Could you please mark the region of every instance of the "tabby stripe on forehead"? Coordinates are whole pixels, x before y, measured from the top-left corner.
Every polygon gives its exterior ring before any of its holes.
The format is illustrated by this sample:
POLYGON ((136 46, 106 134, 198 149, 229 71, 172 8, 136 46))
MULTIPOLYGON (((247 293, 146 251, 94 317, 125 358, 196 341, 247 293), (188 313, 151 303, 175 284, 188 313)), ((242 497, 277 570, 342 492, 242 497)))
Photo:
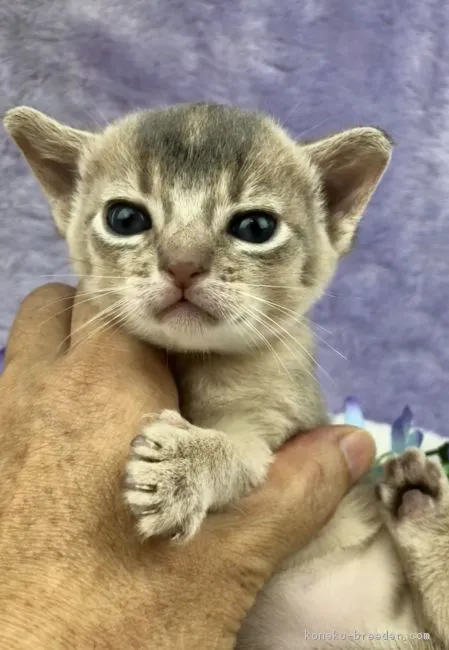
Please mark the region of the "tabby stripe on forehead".
POLYGON ((241 172, 241 165, 234 164, 234 165, 231 171, 229 187, 229 198, 230 202, 234 204, 238 204, 242 200, 242 196, 244 191, 244 178, 241 172))
MULTIPOLYGON (((161 113, 152 112, 141 115, 137 123, 135 133, 135 145, 139 158, 139 169, 148 170, 153 160, 157 163, 161 177, 162 186, 171 183, 175 177, 181 178, 187 187, 197 183, 211 182, 213 177, 226 170, 240 170, 252 149, 256 135, 260 132, 263 121, 259 116, 250 113, 244 114, 226 107, 201 106, 189 106, 161 113)), ((149 179, 143 175, 141 179, 142 187, 146 187, 149 179)))
POLYGON ((161 200, 165 218, 167 219, 173 216, 173 202, 168 192, 163 187, 163 190, 161 194, 160 199, 161 200))
POLYGON ((153 178, 150 169, 148 152, 144 152, 143 150, 138 148, 137 151, 139 152, 140 156, 138 167, 139 172, 138 175, 138 185, 140 192, 144 195, 150 196, 153 191, 153 178))

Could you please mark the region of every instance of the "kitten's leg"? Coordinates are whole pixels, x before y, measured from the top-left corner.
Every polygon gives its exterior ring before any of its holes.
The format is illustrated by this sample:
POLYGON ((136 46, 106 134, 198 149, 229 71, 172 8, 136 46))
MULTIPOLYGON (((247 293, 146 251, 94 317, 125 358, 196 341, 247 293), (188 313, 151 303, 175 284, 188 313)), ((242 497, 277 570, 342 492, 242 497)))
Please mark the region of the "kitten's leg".
POLYGON ((434 643, 449 649, 449 573, 447 567, 449 555, 449 482, 441 467, 429 459, 417 449, 407 451, 399 457, 386 462, 384 478, 378 487, 378 495, 382 503, 385 522, 393 538, 403 562, 404 568, 415 597, 417 616, 422 616, 420 623, 431 636, 434 643))
POLYGON ((125 498, 138 520, 138 528, 143 536, 170 535, 179 539, 188 539, 197 531, 208 510, 224 505, 263 481, 272 456, 269 446, 260 435, 251 432, 243 417, 228 420, 228 432, 197 427, 191 424, 174 411, 164 411, 145 427, 132 444, 131 456, 127 465, 125 484, 125 498), (238 426, 240 435, 232 435, 238 426))

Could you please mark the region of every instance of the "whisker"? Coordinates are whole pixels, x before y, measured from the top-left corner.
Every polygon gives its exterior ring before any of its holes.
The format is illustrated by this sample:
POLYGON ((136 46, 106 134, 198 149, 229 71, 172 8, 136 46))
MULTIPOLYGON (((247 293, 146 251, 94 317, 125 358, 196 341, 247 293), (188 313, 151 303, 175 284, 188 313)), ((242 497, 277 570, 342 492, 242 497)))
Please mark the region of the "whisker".
POLYGON ((92 325, 96 321, 101 319, 110 312, 112 312, 118 307, 116 306, 124 300, 122 299, 106 307, 80 326, 75 330, 73 331, 61 342, 60 347, 62 347, 67 341, 80 333, 84 329, 92 325))
MULTIPOLYGON (((295 352, 286 341, 284 337, 280 336, 280 333, 273 328, 270 324, 265 322, 255 311, 250 312, 251 316, 258 324, 267 329, 269 333, 273 335, 281 344, 285 346, 295 360, 299 361, 301 366, 314 381, 318 379, 305 367, 303 362, 305 358, 302 358, 297 354, 295 352)), ((291 374, 286 367, 286 370, 291 378, 291 374)))
MULTIPOLYGON (((119 326, 126 322, 126 315, 120 312, 113 315, 102 323, 85 338, 82 343, 86 344, 91 340, 96 337, 102 332, 106 332, 111 329, 115 326, 119 326)), ((115 306, 118 307, 118 305, 115 306)))
MULTIPOLYGON (((251 329, 262 341, 275 357, 277 361, 279 370, 280 372, 282 367, 288 375, 292 380, 292 375, 271 343, 263 333, 258 330, 255 326, 246 319, 240 322, 245 326, 251 329)), ((252 314, 253 318, 255 318, 256 322, 263 324, 257 317, 255 314, 252 314)))
MULTIPOLYGON (((287 330, 281 326, 274 320, 263 312, 263 311, 253 306, 250 308, 257 311, 260 314, 262 318, 269 321, 273 324, 274 328, 273 333, 276 333, 276 328, 281 331, 292 340, 295 344, 321 371, 324 374, 328 377, 331 382, 333 382, 333 380, 326 370, 320 366, 313 355, 287 330)), ((282 339, 284 343, 285 345, 285 339, 282 339)), ((265 324, 267 326, 266 321, 265 324)))
POLYGON ((303 316, 304 320, 309 322, 310 326, 314 328, 318 328, 323 331, 332 336, 334 336, 333 335, 332 331, 321 325, 312 320, 309 316, 303 316))
MULTIPOLYGON (((99 296, 106 295, 110 293, 114 293, 118 287, 115 287, 110 289, 87 291, 83 291, 77 292, 77 298, 89 298, 93 300, 99 296)), ((61 297, 56 299, 55 299, 36 309, 36 311, 41 311, 46 309, 54 305, 67 300, 67 297, 61 297)), ((83 301, 78 301, 78 304, 82 304, 83 301)), ((58 313, 63 313, 62 311, 58 313)))
MULTIPOLYGON (((265 335, 261 332, 251 323, 247 317, 239 321, 239 324, 249 332, 250 335, 252 332, 273 355, 276 359, 278 367, 279 373, 283 368, 287 374, 291 377, 291 374, 288 369, 283 362, 280 356, 265 335)), ((238 329, 239 334, 242 335, 242 332, 238 329)), ((257 323, 258 322, 256 317, 255 319, 257 323)))
MULTIPOLYGON (((294 311, 286 307, 279 305, 276 303, 255 295, 238 290, 241 295, 247 296, 258 301, 268 305, 282 313, 284 313, 287 315, 292 315, 300 321, 305 322, 305 319, 294 311)), ((322 337, 321 337, 315 332, 314 334, 318 340, 319 340, 337 354, 338 356, 347 361, 347 357, 335 348, 327 341, 322 337)), ((314 324, 315 325, 319 327, 320 325, 314 324)))
MULTIPOLYGON (((284 289, 290 291, 304 291, 304 288, 296 285, 293 286, 289 285, 280 285, 258 284, 248 284, 247 287, 262 288, 284 289)), ((323 295, 331 297, 338 297, 338 295, 327 291, 323 291, 323 295)))
MULTIPOLYGON (((281 367, 291 376, 287 368, 278 354, 265 335, 261 332, 251 323, 247 317, 240 321, 239 316, 234 309, 234 313, 238 317, 234 319, 232 312, 230 320, 234 322, 238 320, 240 325, 245 328, 250 334, 253 333, 262 343, 265 346, 270 350, 277 360, 279 371, 281 373, 281 367)), ((216 297, 216 304, 221 315, 225 317, 229 317, 229 314, 225 312, 220 305, 219 294, 214 292, 216 297)), ((237 328, 237 333, 244 338, 243 333, 240 328, 237 328)), ((250 343, 255 340, 250 338, 250 343)))
MULTIPOLYGON (((44 326, 54 318, 56 318, 60 316, 66 312, 72 310, 73 306, 71 305, 50 316, 41 322, 40 323, 40 327, 44 326)), ((77 301, 77 305, 88 303, 93 301, 100 296, 103 297, 115 291, 111 290, 105 293, 101 293, 94 295, 89 295, 85 299, 77 301)), ((52 305, 56 304, 65 300, 65 298, 61 298, 54 301, 44 306, 38 308, 36 311, 41 311, 47 308, 52 305)))
MULTIPOLYGON (((140 311, 140 306, 138 305, 127 311, 126 313, 121 311, 123 305, 127 304, 127 299, 122 299, 114 304, 119 313, 113 315, 110 320, 105 329, 106 331, 114 326, 120 327, 126 324, 131 317, 140 311)), ((84 342, 86 342, 96 336, 103 330, 100 326, 91 336, 87 337, 84 342)))
POLYGON ((325 339, 315 332, 314 331, 314 336, 338 356, 342 359, 346 361, 348 361, 348 357, 346 356, 333 346, 325 339))
POLYGON ((271 306, 287 314, 292 316, 296 319, 301 319, 301 317, 296 311, 269 300, 241 290, 237 289, 238 293, 245 296, 249 297, 263 303, 271 306))
POLYGON ((86 274, 64 273, 55 273, 51 274, 44 274, 36 276, 40 278, 60 278, 65 277, 97 279, 107 279, 124 280, 128 279, 123 276, 101 275, 86 274))
MULTIPOLYGON (((300 140, 309 133, 313 132, 317 129, 322 127, 329 122, 331 118, 327 117, 322 120, 309 127, 304 130, 299 132, 296 136, 296 140, 300 140)), ((335 116, 333 116, 332 120, 335 120, 335 116)), ((305 144, 307 143, 302 143, 305 144)))
MULTIPOLYGON (((51 315, 38 323, 39 327, 43 327, 54 318, 56 318, 60 316, 66 312, 72 309, 72 306, 69 306, 51 315)), ((36 309, 36 312, 42 311, 50 306, 66 300, 66 298, 59 298, 50 302, 43 306, 36 309)), ((88 298, 79 302, 80 305, 84 302, 88 302, 94 298, 89 297, 88 298)), ((62 346, 67 339, 67 336, 61 344, 62 346)))

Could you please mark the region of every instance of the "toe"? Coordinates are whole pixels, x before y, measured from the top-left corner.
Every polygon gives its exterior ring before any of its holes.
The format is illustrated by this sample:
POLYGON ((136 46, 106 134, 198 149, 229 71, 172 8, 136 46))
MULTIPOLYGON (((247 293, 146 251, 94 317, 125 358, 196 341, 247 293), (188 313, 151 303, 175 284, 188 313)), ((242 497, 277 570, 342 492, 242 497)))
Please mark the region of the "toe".
POLYGON ((403 466, 400 458, 393 458, 385 462, 384 473, 385 481, 392 485, 397 486, 401 485, 404 481, 404 475, 403 466))

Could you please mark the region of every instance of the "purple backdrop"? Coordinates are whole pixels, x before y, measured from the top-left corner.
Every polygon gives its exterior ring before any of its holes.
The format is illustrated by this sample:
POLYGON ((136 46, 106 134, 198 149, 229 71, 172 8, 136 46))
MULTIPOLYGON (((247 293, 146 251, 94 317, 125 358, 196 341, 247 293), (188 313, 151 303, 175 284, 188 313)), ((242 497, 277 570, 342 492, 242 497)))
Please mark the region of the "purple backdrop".
MULTIPOLYGON (((190 0, 13 0, 0 0, 0 111, 25 102, 77 126, 87 122, 101 124, 131 108, 175 102, 206 99, 265 109, 273 113, 297 134, 311 137, 356 124, 375 124, 387 129, 398 143, 391 169, 366 216, 355 252, 343 262, 337 279, 313 318, 326 329, 317 332, 348 359, 344 360, 323 343, 319 361, 332 379, 322 378, 332 408, 338 408, 346 394, 355 393, 363 401, 366 417, 390 420, 409 402, 421 424, 444 432, 449 418, 448 380, 449 224, 448 205, 449 185, 449 4, 436 0, 365 0, 359 3, 336 0, 306 0, 294 3, 289 0, 190 0)), ((2 132, 0 142, 2 231, 0 237, 0 346, 4 341, 19 300, 32 288, 47 280, 46 275, 67 273, 64 244, 56 239, 46 204, 24 164, 2 132)))

